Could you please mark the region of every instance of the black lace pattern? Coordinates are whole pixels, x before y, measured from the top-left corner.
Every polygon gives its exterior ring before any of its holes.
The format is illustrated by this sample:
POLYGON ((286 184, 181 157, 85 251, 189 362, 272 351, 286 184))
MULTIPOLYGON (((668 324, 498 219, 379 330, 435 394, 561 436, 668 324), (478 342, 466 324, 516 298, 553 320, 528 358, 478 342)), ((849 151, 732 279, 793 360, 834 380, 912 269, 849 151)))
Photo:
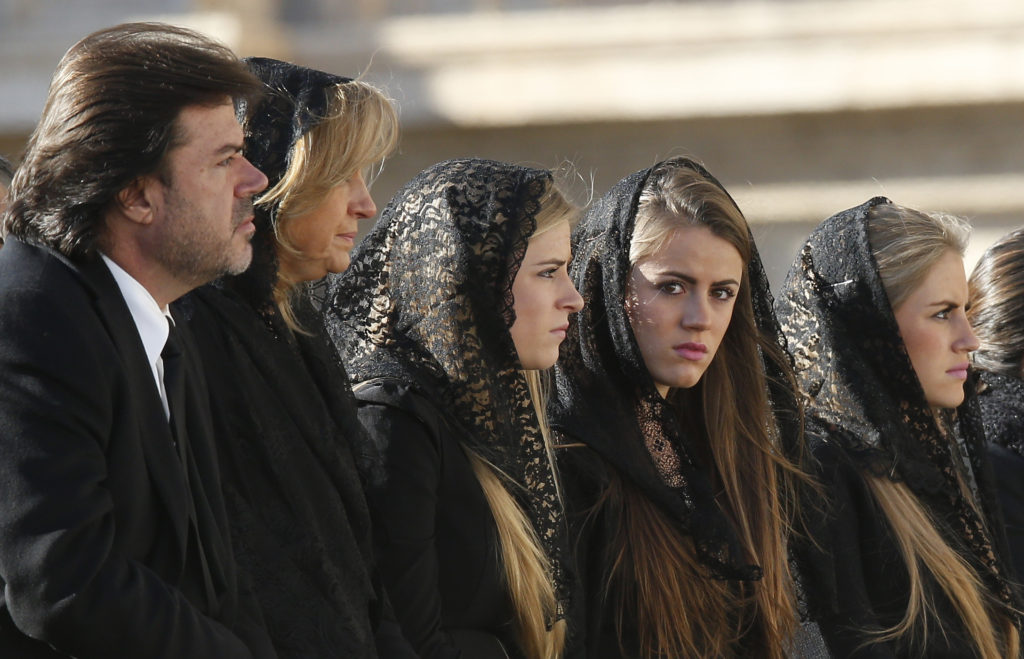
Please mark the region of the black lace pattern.
POLYGON ((982 372, 979 398, 985 433, 987 440, 1007 448, 1024 457, 1024 380, 1011 376, 989 372, 982 372))
MULTIPOLYGON (((715 579, 760 580, 761 568, 746 562, 733 526, 716 502, 708 470, 697 464, 693 439, 688 437, 673 406, 660 396, 645 365, 626 312, 625 301, 630 270, 629 252, 640 195, 652 170, 648 169, 624 178, 591 208, 573 233, 572 276, 587 305, 570 320, 570 328, 556 370, 557 395, 551 420, 558 430, 587 444, 623 473, 672 516, 693 539, 699 559, 715 579)), ((789 443, 780 450, 793 451, 800 435, 797 399, 785 375, 765 359, 766 383, 775 412, 774 424, 779 436, 789 443)), ((784 349, 785 340, 776 321, 768 281, 756 249, 747 268, 745 285, 750 284, 757 326, 763 338, 784 349)), ((679 162, 721 186, 698 162, 680 157, 679 162)))
POLYGON ((424 171, 395 195, 368 236, 355 249, 349 269, 332 282, 324 307, 328 329, 355 383, 387 376, 413 384, 465 429, 469 447, 501 472, 511 483, 510 492, 518 498, 553 563, 553 576, 563 608, 567 592, 564 569, 565 528, 554 474, 509 329, 514 321, 512 285, 534 229, 541 198, 552 181, 549 172, 485 160, 465 159, 442 162, 424 171))
MULTIPOLYGON (((245 135, 245 157, 268 177, 268 190, 278 183, 287 171, 295 144, 328 114, 330 103, 329 90, 352 79, 269 58, 245 58, 246 65, 264 84, 263 94, 250 104, 241 103, 238 113, 245 135)), ((233 280, 234 291, 258 308, 269 319, 276 315, 272 299, 272 291, 277 279, 278 270, 276 229, 279 204, 257 204, 255 211, 256 232, 252 241, 253 261, 246 275, 233 280)))
POLYGON ((868 242, 867 217, 873 206, 893 203, 881 196, 827 219, 810 236, 789 273, 778 300, 777 312, 791 347, 800 386, 807 397, 808 429, 839 444, 866 473, 906 483, 936 519, 950 520, 951 544, 966 547, 973 555, 989 587, 1009 605, 1014 600, 996 554, 997 540, 990 536, 978 508, 988 514, 996 510, 993 491, 983 460, 984 435, 972 381, 967 382, 965 403, 955 412, 956 423, 948 424, 960 437, 949 437, 929 405, 909 359, 868 242), (970 502, 957 477, 969 472, 977 489, 978 501, 970 502))

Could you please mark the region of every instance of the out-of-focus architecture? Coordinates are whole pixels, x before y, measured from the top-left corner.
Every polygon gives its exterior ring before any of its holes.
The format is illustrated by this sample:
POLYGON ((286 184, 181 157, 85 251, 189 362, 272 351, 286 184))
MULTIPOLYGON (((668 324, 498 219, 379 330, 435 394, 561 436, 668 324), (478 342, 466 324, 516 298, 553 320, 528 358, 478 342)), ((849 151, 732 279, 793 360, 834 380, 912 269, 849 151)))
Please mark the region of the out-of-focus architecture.
POLYGON ((94 28, 129 19, 165 20, 195 26, 227 42, 240 53, 278 56, 336 72, 359 74, 389 90, 400 105, 403 123, 401 153, 389 161, 374 190, 381 203, 424 166, 445 158, 472 155, 551 166, 570 160, 598 195, 620 177, 668 155, 686 153, 702 159, 732 191, 752 222, 773 281, 778 284, 808 230, 825 216, 881 193, 909 206, 965 214, 976 227, 969 262, 1000 233, 1024 222, 1024 4, 1016 0, 747 0, 659 3, 571 0, 55 0, 0 0, 0 151, 16 158, 41 109, 46 83, 65 47, 94 28))

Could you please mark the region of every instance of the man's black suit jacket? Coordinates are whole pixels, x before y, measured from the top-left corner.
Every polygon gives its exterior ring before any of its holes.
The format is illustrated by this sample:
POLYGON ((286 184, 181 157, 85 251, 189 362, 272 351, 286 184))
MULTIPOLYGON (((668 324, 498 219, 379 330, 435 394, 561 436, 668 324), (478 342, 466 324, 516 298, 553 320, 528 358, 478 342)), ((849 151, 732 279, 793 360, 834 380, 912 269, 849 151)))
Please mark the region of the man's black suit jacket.
POLYGON ((221 659, 265 656, 264 635, 239 600, 220 487, 204 380, 188 335, 184 335, 188 397, 188 447, 179 455, 134 321, 110 271, 99 257, 75 263, 52 251, 11 238, 0 251, 0 586, 0 656, 7 658, 95 657, 221 659))

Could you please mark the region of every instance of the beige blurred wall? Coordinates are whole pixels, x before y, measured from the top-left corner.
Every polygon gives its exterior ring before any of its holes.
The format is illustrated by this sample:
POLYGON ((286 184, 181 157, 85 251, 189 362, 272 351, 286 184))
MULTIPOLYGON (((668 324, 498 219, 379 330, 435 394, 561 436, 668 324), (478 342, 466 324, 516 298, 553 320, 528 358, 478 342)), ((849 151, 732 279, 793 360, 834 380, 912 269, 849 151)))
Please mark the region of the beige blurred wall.
POLYGON ((473 155, 553 167, 569 160, 598 195, 623 176, 668 155, 687 154, 702 159, 738 199, 754 227, 773 282, 779 282, 805 234, 825 216, 881 193, 907 205, 965 214, 976 227, 969 262, 998 235, 1024 221, 1024 2, 992 0, 968 3, 937 0, 781 0, 624 4, 494 0, 362 0, 356 4, 313 0, 123 0, 80 0, 72 5, 58 0, 0 0, 0 152, 16 156, 41 107, 47 80, 64 49, 89 30, 125 19, 155 18, 193 25, 225 40, 241 54, 268 54, 341 73, 359 73, 389 91, 401 109, 403 135, 399 153, 391 158, 373 190, 380 205, 421 168, 444 158, 473 155))

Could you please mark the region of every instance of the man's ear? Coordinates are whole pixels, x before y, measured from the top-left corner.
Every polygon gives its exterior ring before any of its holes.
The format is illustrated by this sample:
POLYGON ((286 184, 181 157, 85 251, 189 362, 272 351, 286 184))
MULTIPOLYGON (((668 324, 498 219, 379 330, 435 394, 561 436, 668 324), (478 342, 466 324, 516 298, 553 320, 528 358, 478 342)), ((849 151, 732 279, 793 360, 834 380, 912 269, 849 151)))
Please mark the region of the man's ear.
POLYGON ((139 176, 118 192, 115 198, 118 209, 128 220, 140 224, 150 224, 153 220, 154 211, 153 198, 159 183, 155 176, 139 176))

